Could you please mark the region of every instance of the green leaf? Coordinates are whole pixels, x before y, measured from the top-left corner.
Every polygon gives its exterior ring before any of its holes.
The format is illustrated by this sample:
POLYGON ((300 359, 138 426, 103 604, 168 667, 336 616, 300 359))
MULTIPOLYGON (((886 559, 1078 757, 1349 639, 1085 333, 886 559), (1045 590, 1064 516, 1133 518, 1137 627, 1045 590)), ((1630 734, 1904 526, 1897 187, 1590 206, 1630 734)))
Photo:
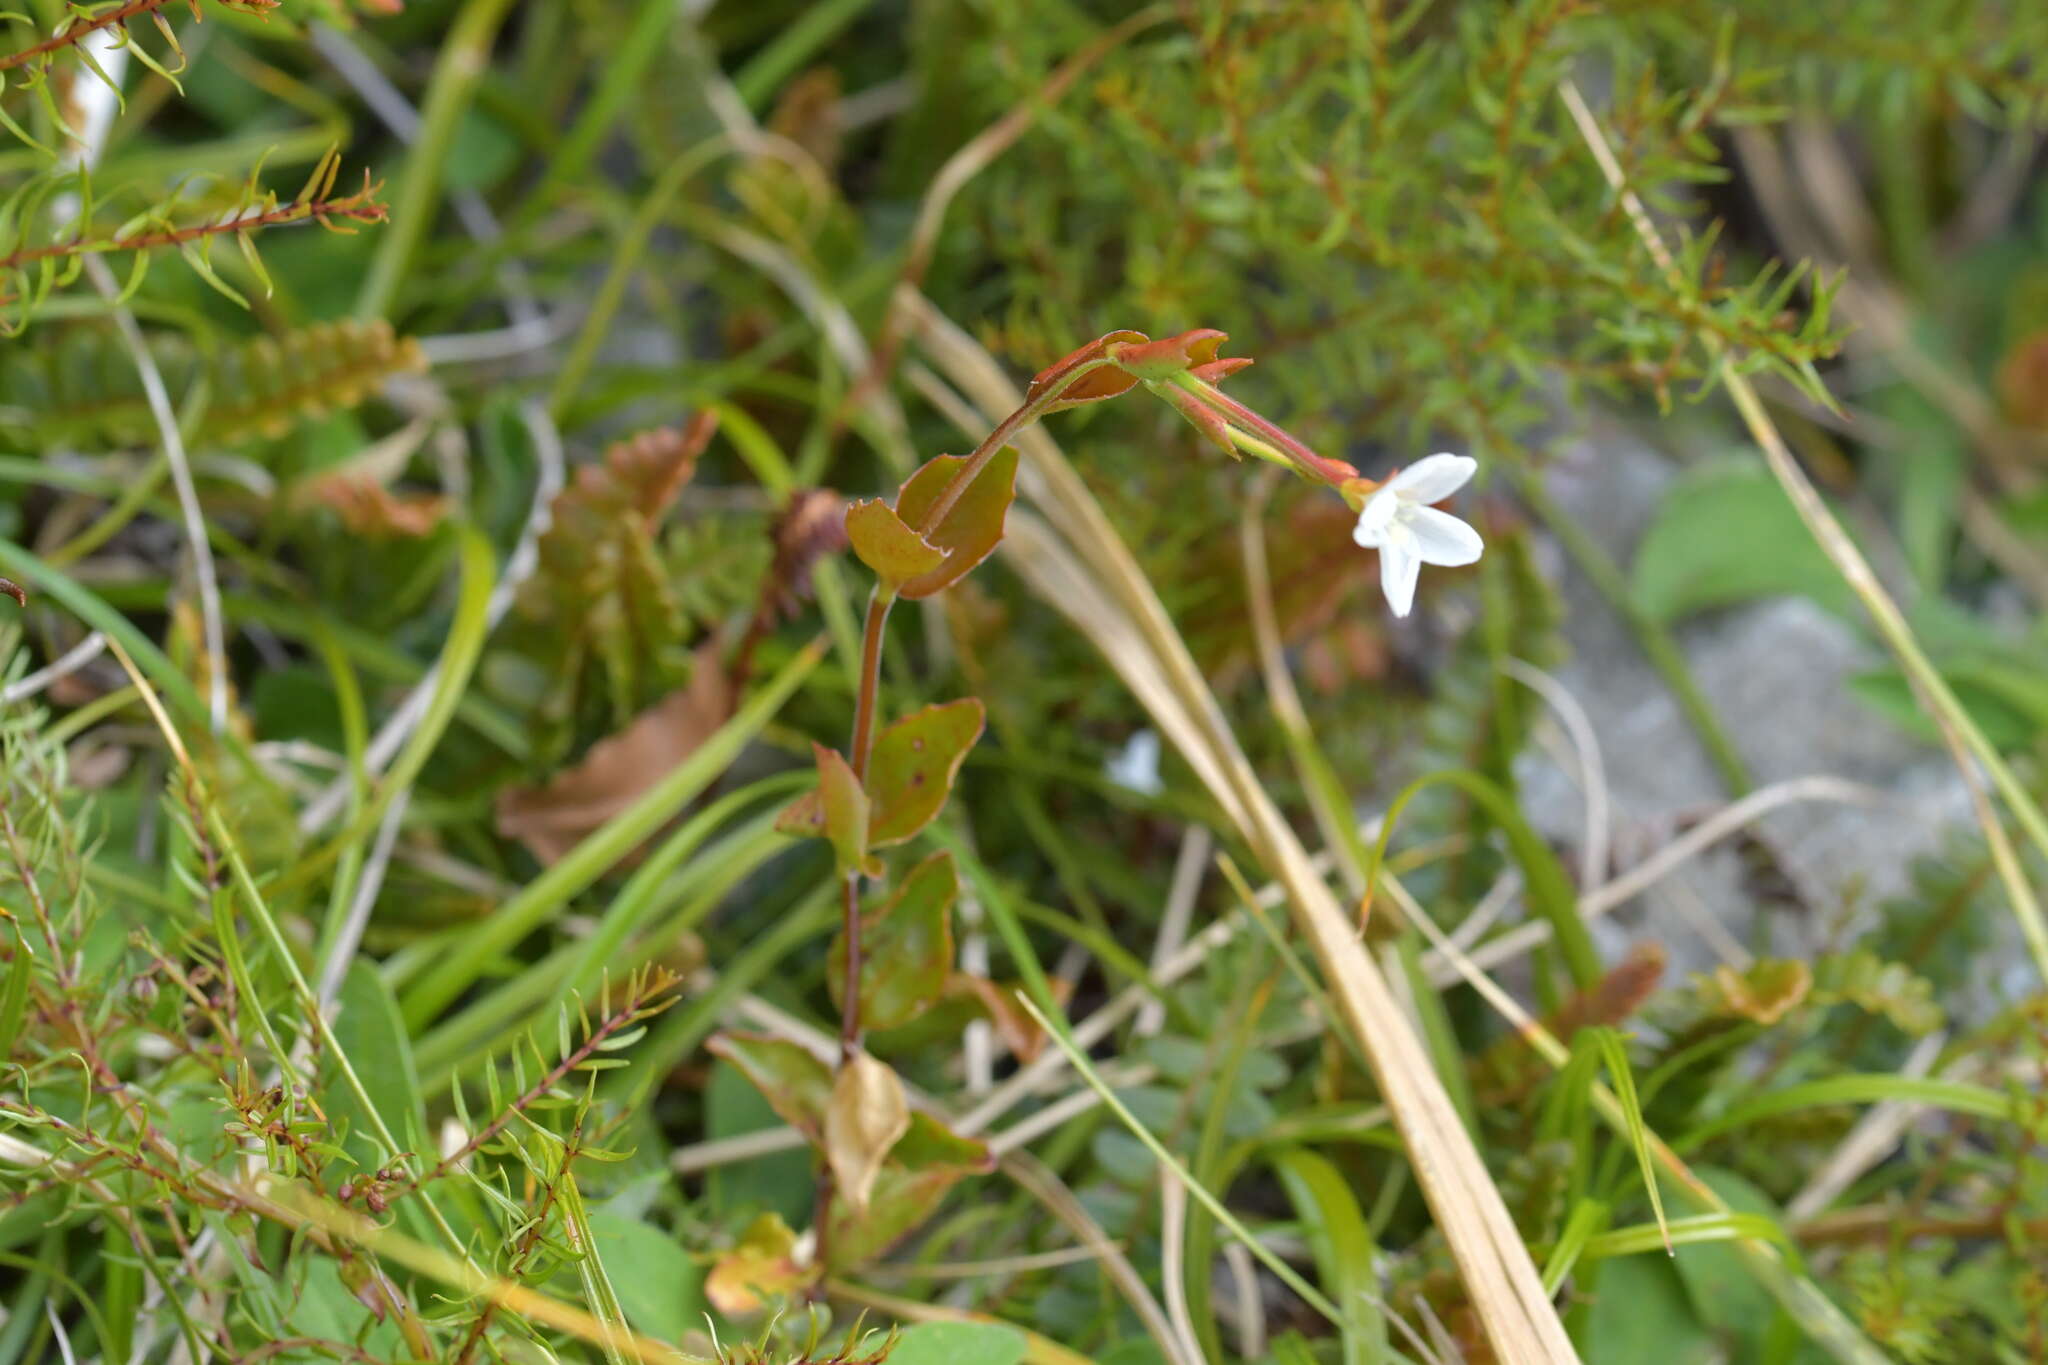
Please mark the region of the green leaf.
MULTIPOLYGON (((892 1029, 911 1022, 942 997, 954 957, 949 912, 958 892, 958 881, 951 854, 940 851, 914 867, 888 899, 863 917, 860 995, 860 1020, 867 1029, 892 1029)), ((843 931, 834 938, 828 961, 827 978, 835 1005, 843 1006, 846 943, 843 931)))
MULTIPOLYGON (((992 552, 1002 537, 1007 510, 1014 496, 1014 484, 1019 458, 1016 448, 1006 447, 993 456, 938 525, 924 530, 924 540, 950 553, 942 565, 903 584, 899 591, 904 598, 919 599, 933 595, 961 579, 992 552)), ((895 514, 911 527, 918 527, 964 465, 968 458, 940 455, 919 469, 901 486, 895 514)))
MULTIPOLYGON (((360 959, 350 965, 337 996, 338 1009, 333 1022, 334 1035, 388 1129, 400 1142, 414 1142, 426 1132, 424 1105, 409 1040, 389 986, 371 963, 360 959)), ((377 1152, 368 1139, 375 1129, 349 1087, 336 1085, 326 1101, 330 1117, 347 1119, 349 1134, 346 1146, 352 1156, 370 1170, 395 1154, 377 1152)))
POLYGON ((832 1090, 832 1072, 806 1049, 794 1043, 757 1034, 727 1032, 710 1039, 707 1050, 737 1066, 758 1089, 784 1121, 804 1132, 814 1143, 822 1143, 823 1123, 832 1090))
POLYGON ((1343 1365, 1371 1365, 1385 1358, 1389 1345, 1386 1319, 1378 1307, 1379 1289, 1371 1232, 1348 1183, 1333 1162, 1304 1148, 1285 1148, 1269 1159, 1300 1219, 1323 1287, 1346 1317, 1341 1326, 1343 1365))
POLYGON ((868 834, 870 847, 884 847, 903 842, 917 834, 937 815, 951 791, 959 766, 983 730, 984 710, 979 699, 969 698, 927 707, 889 726, 878 739, 869 763, 867 785, 875 808, 868 834))
POLYGON ((1638 1365, 1647 1360, 1664 1365, 1701 1365, 1718 1355, 1711 1335, 1694 1314, 1683 1284, 1669 1262, 1661 1256, 1641 1256, 1601 1263, 1596 1278, 1589 1276, 1591 1305, 1582 1347, 1587 1365, 1638 1365))
MULTIPOLYGON (((1778 1311, 1773 1297, 1758 1281, 1735 1246, 1723 1242, 1678 1246, 1672 1262, 1698 1320, 1721 1332, 1744 1348, 1736 1352, 1737 1359, 1755 1359, 1761 1346, 1763 1333, 1778 1311)), ((1757 1215, 1776 1221, 1779 1211, 1764 1193, 1738 1175, 1714 1168, 1696 1168, 1696 1173, 1735 1213, 1757 1215)), ((1611 1271, 1602 1271, 1602 1285, 1611 1271)))
POLYGON ((912 1327, 901 1334, 888 1357, 889 1365, 1018 1365, 1024 1358, 1029 1339, 1017 1329, 994 1324, 943 1322, 927 1322, 912 1327))
POLYGON ((927 1114, 913 1113, 909 1128, 893 1147, 872 1189, 866 1211, 855 1210, 847 1201, 835 1201, 830 1250, 832 1269, 857 1267, 879 1255, 929 1217, 952 1186, 964 1177, 993 1169, 994 1161, 983 1143, 958 1136, 927 1114))
POLYGON ((905 583, 936 571, 948 559, 948 551, 930 543, 909 526, 885 503, 877 498, 854 503, 845 514, 845 527, 852 549, 892 593, 905 583))
POLYGON ((1668 622, 1691 612, 1780 594, 1800 594, 1847 616, 1856 610, 1855 598, 1806 529, 1775 479, 1760 464, 1740 459, 1715 462, 1682 476, 1667 493, 1656 518, 1638 546, 1632 568, 1632 594, 1641 609, 1655 621, 1668 622))
POLYGON ((615 1290, 627 1320, 640 1332, 668 1342, 680 1341, 688 1332, 702 1329, 704 1272, 673 1235, 613 1212, 602 1211, 591 1214, 588 1222, 600 1257, 615 1270, 615 1290))

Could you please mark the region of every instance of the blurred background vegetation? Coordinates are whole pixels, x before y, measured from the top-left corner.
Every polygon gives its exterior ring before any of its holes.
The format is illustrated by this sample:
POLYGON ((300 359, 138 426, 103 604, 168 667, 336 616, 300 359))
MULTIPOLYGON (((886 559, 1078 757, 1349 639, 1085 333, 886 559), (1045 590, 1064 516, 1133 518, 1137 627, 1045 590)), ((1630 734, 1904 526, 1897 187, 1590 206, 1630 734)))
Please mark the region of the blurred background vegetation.
POLYGON ((1395 622, 1338 501, 1226 460, 1159 404, 1091 407, 1048 427, 1151 580, 1267 789, 1355 903, 1369 822, 1414 778, 1456 769, 1403 811, 1389 846, 1411 913, 1375 899, 1369 931, 1585 1360, 2015 1362, 2048 1358, 2048 998, 2024 940, 2042 849, 1936 747, 1943 727, 1733 417, 1727 376, 1744 376, 2012 782, 2038 800, 2048 719, 2048 7, 2016 0, 1646 3, 1635 0, 1039 0, 125 0, 20 0, 0 40, 0 568, 30 599, 5 613, 0 971, 0 1361, 621 1359, 661 1350, 760 1360, 1409 1362, 1495 1359, 1379 1093, 1278 916, 1248 913, 1215 855, 1252 866, 1220 803, 1038 579, 1004 565, 898 616, 884 687, 894 711, 972 693, 990 722, 924 852, 951 849, 965 888, 914 1015, 871 1041, 934 1114, 863 1233, 809 1265, 813 1161, 717 1029, 829 1038, 830 859, 772 828, 821 740, 849 727, 861 576, 837 533, 843 498, 883 495, 930 455, 972 447, 1031 373, 1110 329, 1224 328, 1256 363, 1230 392, 1374 477, 1438 448, 1479 457, 1480 565, 1426 575, 1416 616, 1395 622), (1632 1074, 1638 1112, 1708 1190, 1667 1258, 1630 1134, 1591 1122, 1593 1083, 1632 1074), (1108 1087, 1298 1282, 1248 1255, 1048 1044, 1019 992, 1075 1020, 1108 1087), (1766 810, 1874 799, 1909 813, 1800 861, 1766 810), (1426 913, 1568 1047, 1558 1070, 1415 932, 1426 913), (1718 859, 1717 933, 1644 913, 1646 887, 1718 859), (1658 262, 1563 92, 1582 97, 1677 261, 1658 262), (1803 727, 1839 729, 1850 782, 1787 787, 1803 727), (1528 939, 1560 913, 1601 917, 1593 979, 1528 939))

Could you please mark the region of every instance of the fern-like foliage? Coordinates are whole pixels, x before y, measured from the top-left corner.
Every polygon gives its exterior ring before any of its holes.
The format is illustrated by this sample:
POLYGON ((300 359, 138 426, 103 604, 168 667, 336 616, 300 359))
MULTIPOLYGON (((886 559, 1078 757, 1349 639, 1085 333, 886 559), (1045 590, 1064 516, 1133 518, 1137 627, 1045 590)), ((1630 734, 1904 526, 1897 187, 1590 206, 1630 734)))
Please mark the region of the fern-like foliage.
MULTIPOLYGON (((398 336, 387 322, 341 320, 225 345, 201 347, 172 332, 151 334, 150 350, 175 397, 206 400, 192 427, 205 441, 227 444, 284 436, 299 422, 355 407, 393 376, 422 371, 427 363, 415 339, 398 336)), ((133 361, 110 326, 84 323, 59 327, 0 369, 0 442, 28 452, 56 446, 153 444, 156 433, 133 361)))
MULTIPOLYGON (((4 101, 10 86, 31 91, 51 122, 68 134, 70 130, 50 92, 50 76, 66 58, 76 63, 73 79, 105 79, 105 73, 84 46, 94 35, 107 34, 149 68, 175 84, 175 73, 183 67, 183 53, 176 35, 162 11, 176 7, 176 0, 123 0, 110 4, 83 4, 65 0, 62 17, 43 35, 34 37, 0 57, 0 122, 30 147, 54 156, 51 147, 6 113, 4 101), (172 60, 168 66, 132 40, 127 25, 146 16, 162 37, 172 60)), ((281 0, 212 0, 224 9, 261 16, 276 8, 281 0)), ((195 22, 203 15, 200 0, 184 0, 195 22)), ((26 15, 10 14, 0 17, 24 25, 32 22, 26 15)))
MULTIPOLYGON (((332 1043, 277 961, 261 951, 257 907, 231 885, 228 859, 198 788, 174 778, 167 799, 175 877, 150 906, 95 893, 86 865, 108 855, 92 836, 99 819, 70 786, 65 747, 45 737, 45 713, 13 707, 0 714, 0 1054, 9 1080, 0 1101, 0 1203, 54 1239, 115 1226, 134 1273, 231 1306, 186 1347, 294 1359, 400 1360, 502 1358, 509 1343, 552 1339, 493 1297, 457 1293, 384 1262, 373 1242, 316 1230, 294 1210, 312 1205, 380 1227, 443 1233, 442 1252, 463 1257, 495 1243, 506 1276, 534 1286, 563 1265, 587 1266, 592 1230, 579 1188, 621 1155, 602 1146, 613 1124, 592 1098, 597 1075, 623 1064, 653 1018, 676 999, 677 978, 657 967, 642 970, 560 1010, 547 1036, 519 1036, 509 1056, 472 1077, 488 1108, 454 1102, 460 1137, 433 1144, 398 1033, 360 1030, 396 1013, 373 973, 344 988, 344 1026, 332 1043), (226 1246, 265 1246, 261 1274, 190 1254, 199 1236, 226 1246), (445 1221, 460 1184, 468 1245, 445 1221), (257 1241, 249 1220, 277 1235, 257 1241)), ((120 1321, 89 1311, 69 1328, 81 1355, 130 1358, 145 1332, 197 1333, 190 1324, 120 1321)), ((228 822, 248 852, 265 848, 258 820, 237 815, 228 822)))
POLYGON ((212 251, 217 242, 232 241, 256 286, 267 290, 270 284, 253 240, 257 232, 313 222, 334 232, 353 232, 356 224, 381 222, 387 213, 366 173, 359 190, 336 193, 341 161, 337 151, 323 156, 299 192, 288 200, 261 186, 260 166, 229 196, 210 193, 202 180, 182 180, 164 200, 151 204, 110 230, 97 227, 90 175, 81 170, 53 170, 30 178, 0 209, 0 336, 18 333, 54 291, 75 281, 87 255, 124 258, 130 290, 137 286, 154 254, 172 249, 209 285, 239 304, 247 301, 215 268, 212 251))
POLYGON ((687 624, 658 541, 663 522, 716 428, 708 414, 685 428, 659 428, 612 445, 599 463, 582 467, 554 502, 551 522, 540 542, 540 566, 520 601, 529 626, 522 650, 548 671, 546 714, 554 722, 572 721, 586 710, 586 701, 602 699, 603 732, 613 731, 678 682, 687 668, 687 624))

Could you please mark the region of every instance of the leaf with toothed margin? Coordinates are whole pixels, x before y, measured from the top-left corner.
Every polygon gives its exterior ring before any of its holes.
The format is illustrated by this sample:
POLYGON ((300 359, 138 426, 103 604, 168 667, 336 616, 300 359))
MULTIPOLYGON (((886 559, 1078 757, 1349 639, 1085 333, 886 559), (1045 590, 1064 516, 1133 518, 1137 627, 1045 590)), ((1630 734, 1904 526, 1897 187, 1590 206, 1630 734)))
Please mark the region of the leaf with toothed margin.
MULTIPOLYGON (((943 564, 902 584, 898 592, 907 599, 919 599, 933 595, 961 579, 993 551, 1002 538, 1007 510, 1013 498, 1019 455, 1014 447, 1006 447, 991 458, 938 525, 924 529, 923 540, 949 553, 943 564)), ((894 512, 907 526, 917 528, 967 462, 967 458, 941 455, 921 467, 902 485, 894 512)))
POLYGON ((877 740, 869 762, 867 788, 874 809, 867 830, 868 848, 880 848, 903 842, 921 831, 938 813, 950 793, 962 760, 983 731, 984 709, 978 698, 968 698, 924 708, 888 727, 877 740))

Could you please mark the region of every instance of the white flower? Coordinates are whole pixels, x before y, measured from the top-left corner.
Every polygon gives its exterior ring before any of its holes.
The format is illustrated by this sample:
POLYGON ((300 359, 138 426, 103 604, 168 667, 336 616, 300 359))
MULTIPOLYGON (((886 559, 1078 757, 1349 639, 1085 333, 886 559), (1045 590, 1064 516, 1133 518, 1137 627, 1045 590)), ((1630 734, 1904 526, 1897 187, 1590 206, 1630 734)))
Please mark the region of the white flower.
POLYGON ((1384 594, 1397 617, 1408 615, 1422 564, 1450 567, 1468 565, 1480 559, 1484 545, 1477 531, 1462 520, 1429 505, 1446 499, 1469 481, 1477 467, 1476 459, 1440 452, 1414 463, 1375 489, 1364 501, 1352 536, 1356 544, 1379 551, 1384 594))
POLYGON ((1161 745, 1159 735, 1149 728, 1134 733, 1124 748, 1106 762, 1104 772, 1109 781, 1144 796, 1157 796, 1164 789, 1160 773, 1161 745))

